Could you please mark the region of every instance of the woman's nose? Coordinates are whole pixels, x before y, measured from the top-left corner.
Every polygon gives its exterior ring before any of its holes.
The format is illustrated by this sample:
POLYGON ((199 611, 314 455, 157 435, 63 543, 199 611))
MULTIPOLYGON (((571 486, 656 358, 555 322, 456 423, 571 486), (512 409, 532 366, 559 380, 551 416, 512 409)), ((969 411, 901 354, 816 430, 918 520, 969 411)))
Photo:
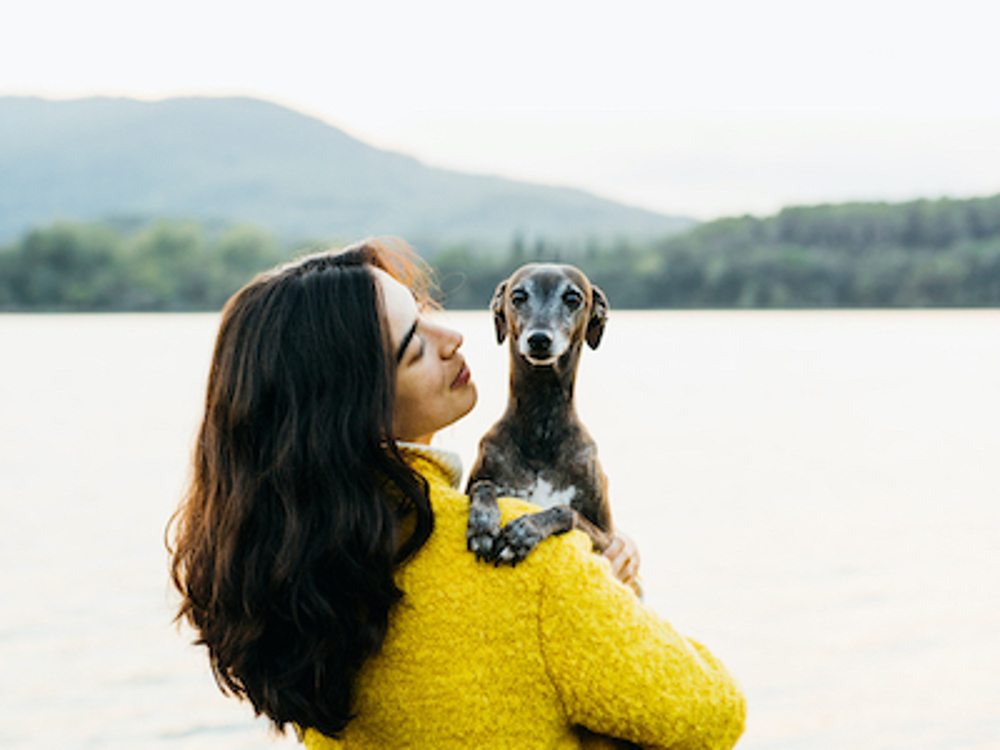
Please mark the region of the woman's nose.
POLYGON ((445 357, 449 358, 455 354, 461 346, 464 340, 462 334, 455 330, 443 326, 439 327, 442 335, 442 350, 445 357))

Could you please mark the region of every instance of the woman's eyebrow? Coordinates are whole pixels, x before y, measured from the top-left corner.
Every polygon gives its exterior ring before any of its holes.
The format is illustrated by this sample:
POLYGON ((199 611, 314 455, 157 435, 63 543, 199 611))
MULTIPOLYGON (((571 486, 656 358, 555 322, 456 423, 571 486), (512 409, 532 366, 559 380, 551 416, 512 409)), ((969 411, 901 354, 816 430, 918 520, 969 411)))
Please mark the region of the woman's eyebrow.
POLYGON ((396 364, 400 363, 407 348, 413 336, 415 335, 419 319, 417 319, 404 336, 398 349, 396 356, 396 364))

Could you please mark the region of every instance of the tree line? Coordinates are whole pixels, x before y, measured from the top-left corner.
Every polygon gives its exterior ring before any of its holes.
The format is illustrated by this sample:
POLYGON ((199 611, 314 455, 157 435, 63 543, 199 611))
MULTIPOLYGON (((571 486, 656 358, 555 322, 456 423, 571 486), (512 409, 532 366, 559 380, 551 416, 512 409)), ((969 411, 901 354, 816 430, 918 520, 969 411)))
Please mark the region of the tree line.
MULTIPOLYGON (((485 309, 498 282, 528 261, 567 262, 581 267, 607 294, 615 308, 825 308, 848 307, 1000 307, 1000 196, 981 199, 920 201, 898 204, 863 203, 788 208, 767 219, 748 216, 711 221, 683 234, 650 240, 590 240, 572 243, 515 237, 506 247, 447 246, 424 254, 437 273, 444 306, 454 309, 485 309)), ((217 310, 231 294, 256 273, 317 246, 281 244, 268 230, 251 226, 212 227, 190 222, 161 220, 148 223, 58 223, 32 231, 0 248, 0 311, 108 311, 217 310)))
POLYGON ((688 232, 652 241, 593 242, 571 245, 515 240, 503 256, 485 256, 461 247, 450 248, 434 257, 450 307, 483 307, 498 281, 527 259, 573 263, 586 272, 617 308, 721 308, 1000 307, 1000 196, 982 199, 921 201, 898 204, 861 203, 788 208, 769 218, 747 216, 707 222, 688 232))
POLYGON ((34 230, 7 247, 0 248, 0 309, 10 311, 205 311, 220 309, 227 298, 257 273, 285 259, 289 254, 266 229, 244 225, 216 229, 193 222, 161 220, 137 227, 124 223, 81 223, 61 222, 34 230))

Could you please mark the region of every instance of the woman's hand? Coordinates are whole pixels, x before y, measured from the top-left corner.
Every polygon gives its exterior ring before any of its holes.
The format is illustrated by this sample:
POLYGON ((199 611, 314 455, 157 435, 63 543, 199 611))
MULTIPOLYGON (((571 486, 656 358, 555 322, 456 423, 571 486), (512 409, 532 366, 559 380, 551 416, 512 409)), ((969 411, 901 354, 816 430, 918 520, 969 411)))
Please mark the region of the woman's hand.
POLYGON ((632 539, 619 531, 616 531, 612 541, 603 554, 610 561, 613 574, 622 582, 629 586, 640 596, 642 592, 638 579, 640 560, 639 550, 632 539))

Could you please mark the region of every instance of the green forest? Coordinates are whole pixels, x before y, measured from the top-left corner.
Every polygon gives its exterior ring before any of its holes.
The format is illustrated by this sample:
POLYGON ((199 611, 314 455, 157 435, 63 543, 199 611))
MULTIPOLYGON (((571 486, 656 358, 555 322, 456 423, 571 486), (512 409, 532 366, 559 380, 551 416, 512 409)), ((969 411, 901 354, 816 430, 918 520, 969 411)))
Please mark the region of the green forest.
MULTIPOLYGON (((424 255, 437 274, 443 305, 453 309, 484 309, 497 283, 522 263, 533 261, 564 262, 579 266, 606 292, 614 308, 773 308, 1000 307, 1000 195, 988 198, 923 200, 897 204, 864 203, 785 208, 775 216, 727 218, 702 224, 687 232, 653 240, 595 240, 570 245, 515 237, 504 247, 446 246, 424 255)), ((285 247, 266 229, 245 225, 223 227, 173 220, 145 222, 59 223, 36 229, 0 248, 0 311, 217 311, 229 296, 256 273, 282 261, 323 246, 314 242, 285 247)))

